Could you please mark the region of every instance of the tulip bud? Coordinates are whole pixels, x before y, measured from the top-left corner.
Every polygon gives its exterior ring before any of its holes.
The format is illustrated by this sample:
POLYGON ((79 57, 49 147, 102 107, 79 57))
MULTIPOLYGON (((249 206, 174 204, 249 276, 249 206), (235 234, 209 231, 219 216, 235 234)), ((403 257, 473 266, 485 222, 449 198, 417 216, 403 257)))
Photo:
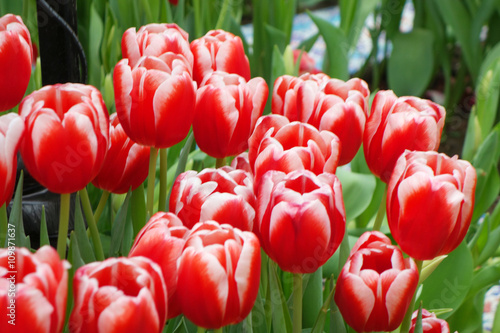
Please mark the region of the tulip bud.
MULTIPOLYGON (((448 323, 443 319, 437 318, 435 314, 430 312, 425 309, 422 309, 422 333, 450 333, 450 329, 448 323)), ((418 309, 413 313, 412 318, 411 327, 408 333, 414 333, 418 314, 418 309)))
POLYGON ((321 131, 330 131, 338 137, 340 142, 340 150, 339 165, 347 164, 354 158, 362 143, 365 124, 367 116, 368 98, 370 93, 366 82, 358 78, 354 78, 345 82, 338 79, 333 79, 322 73, 314 75, 307 73, 295 78, 286 74, 276 79, 273 90, 272 103, 272 113, 284 115, 291 121, 298 121, 310 124, 321 131))
POLYGON ((0 149, 3 153, 0 156, 0 207, 6 204, 8 205, 11 199, 15 185, 17 165, 17 153, 25 128, 23 119, 13 112, 0 116, 0 149))
POLYGON ((181 254, 185 244, 185 239, 189 233, 189 229, 182 225, 181 219, 171 213, 159 212, 155 214, 138 234, 129 253, 129 257, 143 256, 152 260, 160 266, 168 292, 168 310, 167 319, 173 318, 179 315, 181 312, 179 301, 177 295, 177 261, 181 254))
POLYGON ((228 74, 221 72, 215 72, 204 80, 204 85, 197 90, 196 107, 193 128, 194 137, 200 149, 212 157, 221 158, 240 154, 248 149, 248 139, 253 131, 257 120, 261 115, 264 109, 268 94, 268 88, 266 82, 261 78, 254 78, 247 82, 243 77, 235 74, 228 74))
POLYGON ((155 263, 144 257, 135 257, 131 258, 110 258, 102 262, 95 262, 82 266, 76 271, 73 282, 74 307, 69 320, 69 333, 90 332, 100 333, 117 332, 141 333, 146 332, 162 332, 166 320, 167 306, 167 291, 160 267, 155 263))
POLYGON ((32 67, 32 47, 30 34, 21 17, 12 14, 8 14, 0 18, 0 112, 10 109, 17 105, 23 97, 26 91, 30 79, 32 67))
POLYGON ((65 320, 68 276, 67 270, 70 266, 68 262, 60 259, 56 250, 49 246, 43 246, 34 253, 25 248, 10 247, 0 249, 0 317, 0 332, 20 333, 31 332, 58 333, 62 332, 65 320))
POLYGON ((430 260, 436 257, 450 253, 462 242, 469 228, 472 216, 475 194, 476 176, 475 170, 469 162, 464 160, 459 160, 457 156, 451 158, 445 155, 434 152, 416 152, 406 151, 398 160, 388 185, 387 200, 387 219, 394 239, 405 253, 418 260, 430 260))
POLYGON ((26 97, 19 106, 19 114, 24 119, 26 131, 20 147, 21 154, 25 165, 29 173, 41 184, 54 193, 70 193, 83 189, 97 174, 101 168, 108 148, 109 132, 109 115, 99 90, 88 85, 68 83, 46 86, 26 97))
POLYGON ((187 136, 193 120, 196 91, 189 70, 189 64, 184 57, 170 52, 158 57, 149 56, 140 58, 136 66, 132 66, 128 59, 123 59, 116 65, 113 73, 115 102, 118 117, 125 133, 136 143, 157 148, 168 148, 183 140, 187 136))
POLYGON ((180 174, 175 181, 171 193, 169 210, 177 215, 189 229, 200 221, 215 220, 223 224, 229 224, 244 231, 252 231, 254 227, 255 211, 255 196, 253 192, 253 183, 249 174, 242 170, 236 170, 230 167, 224 167, 217 169, 205 169, 199 173, 191 170, 180 174))
POLYGON ((133 67, 138 63, 141 57, 146 56, 160 57, 168 52, 183 56, 187 60, 191 73, 193 65, 193 55, 190 49, 190 45, 188 39, 188 33, 181 28, 176 24, 162 24, 153 23, 142 26, 137 32, 135 26, 126 30, 122 37, 122 57, 129 59, 130 66, 133 67))
POLYGON ((262 178, 258 185, 257 192, 258 230, 257 234, 265 251, 279 266, 283 270, 294 273, 313 273, 331 257, 340 245, 345 233, 345 213, 340 182, 336 176, 330 173, 324 173, 318 176, 307 170, 297 170, 286 174, 276 171, 268 171, 262 178))
POLYGON ((340 144, 338 138, 332 133, 328 131, 319 131, 311 125, 295 121, 290 123, 285 117, 273 115, 260 118, 255 131, 249 141, 249 153, 250 165, 253 166, 253 172, 257 183, 265 172, 272 170, 282 171, 286 173, 296 170, 302 169, 311 171, 318 175, 324 172, 335 173, 337 166, 340 153, 340 144), (281 121, 277 120, 278 116, 285 121, 281 121), (259 136, 263 137, 259 142, 258 138, 259 136))
POLYGON ((146 179, 148 172, 150 153, 150 147, 140 145, 132 141, 125 133, 115 113, 110 116, 110 145, 102 167, 98 174, 92 182, 94 186, 110 192, 120 194, 127 193, 130 189, 134 190, 146 179))
POLYGON ((237 74, 242 77, 247 81, 251 80, 249 62, 244 50, 241 38, 223 30, 211 30, 203 37, 193 40, 190 46, 194 56, 193 78, 200 86, 205 78, 213 72, 218 71, 230 74, 237 74))
POLYGON ((406 150, 430 151, 438 149, 445 118, 445 109, 441 106, 428 100, 412 97, 398 97, 391 91, 379 91, 372 102, 371 113, 366 123, 363 141, 364 152, 366 161, 370 170, 384 182, 388 182, 397 159, 406 150))
POLYGON ((404 258, 400 249, 392 245, 389 238, 380 233, 367 237, 362 236, 354 247, 357 251, 351 253, 337 280, 336 289, 334 298, 345 321, 357 332, 386 331, 393 331, 401 324, 417 287, 419 278, 417 266, 411 258, 404 258))
POLYGON ((217 329, 227 325, 239 323, 247 317, 253 307, 259 289, 261 260, 259 240, 252 232, 244 232, 225 224, 220 225, 214 221, 207 221, 194 225, 178 263, 178 293, 183 314, 191 321, 200 327, 217 329))

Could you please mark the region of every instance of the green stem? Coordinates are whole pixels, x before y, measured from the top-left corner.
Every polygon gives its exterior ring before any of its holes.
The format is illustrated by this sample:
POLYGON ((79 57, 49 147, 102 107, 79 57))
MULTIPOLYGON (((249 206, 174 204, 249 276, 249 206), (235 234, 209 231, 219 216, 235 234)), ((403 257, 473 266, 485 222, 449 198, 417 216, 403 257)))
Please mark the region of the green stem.
POLYGON ((80 199, 82 203, 82 206, 90 232, 91 238, 94 246, 94 250, 96 257, 97 261, 102 261, 105 259, 103 249, 96 222, 92 209, 90 201, 86 187, 79 191, 80 199))
MULTIPOLYGON (((411 325, 411 318, 413 313, 415 301, 416 299, 416 291, 413 296, 400 328, 400 333, 408 333, 410 329, 411 325)), ((419 277, 422 270, 423 262, 422 260, 415 260, 415 261, 419 275, 419 277)))
POLYGON ((300 333, 302 330, 302 283, 303 275, 299 273, 295 273, 293 276, 293 333, 300 333))
POLYGON ((197 329, 197 333, 205 333, 206 331, 206 329, 202 327, 199 327, 198 325, 197 329))
POLYGON ((203 20, 201 8, 201 1, 206 1, 204 0, 193 0, 194 12, 195 35, 195 38, 200 38, 203 34, 203 20))
POLYGON ((157 155, 158 149, 151 147, 150 153, 149 168, 148 180, 147 197, 147 212, 149 217, 153 216, 154 206, 154 192, 155 188, 156 170, 156 165, 157 155))
POLYGON ((219 15, 216 25, 215 29, 227 29, 227 27, 223 25, 227 20, 227 18, 229 11, 231 0, 224 0, 223 3, 222 8, 219 15))
POLYGON ((384 189, 384 193, 376 217, 373 228, 373 231, 380 231, 383 220, 386 212, 387 192, 387 184, 386 184, 384 189))
POLYGON ((66 193, 61 195, 60 205, 59 226, 57 244, 57 251, 61 259, 66 259, 66 245, 67 241, 69 220, 70 210, 70 199, 71 193, 66 193))
POLYGON ((8 220, 6 207, 7 203, 4 203, 0 208, 0 247, 4 247, 7 238, 8 220))
POLYGON ((222 167, 226 165, 226 159, 225 157, 223 158, 217 158, 216 161, 216 168, 218 168, 222 167))
POLYGON ((221 327, 222 328, 214 329, 214 333, 222 333, 223 332, 223 328, 221 327))
POLYGON ((94 219, 96 223, 98 222, 101 215, 106 205, 108 199, 110 195, 110 192, 105 190, 104 190, 102 194, 98 205, 94 214, 94 219))
POLYGON ((160 158, 160 183, 159 192, 158 211, 165 211, 166 207, 167 193, 167 178, 168 166, 167 153, 167 149, 161 149, 159 150, 160 158))

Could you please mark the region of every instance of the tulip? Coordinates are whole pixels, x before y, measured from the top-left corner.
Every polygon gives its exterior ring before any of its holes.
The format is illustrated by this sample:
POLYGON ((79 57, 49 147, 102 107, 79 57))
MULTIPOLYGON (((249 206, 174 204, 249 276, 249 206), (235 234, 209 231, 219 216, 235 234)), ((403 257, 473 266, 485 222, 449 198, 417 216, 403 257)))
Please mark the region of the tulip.
POLYGON ((191 321, 200 327, 217 329, 227 325, 238 323, 248 316, 255 302, 259 287, 261 262, 259 241, 253 233, 242 231, 225 224, 221 225, 214 221, 207 221, 195 225, 188 238, 183 252, 178 262, 178 294, 183 314, 191 321))
POLYGON ((125 133, 115 113, 110 116, 110 145, 100 172, 92 182, 94 186, 113 193, 122 194, 128 192, 129 188, 133 190, 143 183, 148 174, 148 170, 150 153, 150 147, 140 145, 132 141, 125 133))
POLYGON ((305 74, 308 73, 313 74, 317 74, 322 73, 316 68, 316 64, 315 61, 306 51, 295 49, 293 52, 294 63, 298 62, 300 56, 299 71, 299 75, 305 74))
POLYGON ((142 57, 135 67, 131 65, 128 59, 122 59, 115 67, 113 76, 116 110, 120 122, 126 134, 136 143, 157 148, 168 148, 183 140, 188 133, 191 126, 194 114, 195 94, 195 88, 190 75, 189 64, 183 56, 167 53, 159 57, 142 57))
POLYGON ((189 233, 189 229, 182 225, 181 220, 172 213, 158 212, 153 216, 136 237, 135 241, 129 253, 129 257, 145 256, 159 265, 162 271, 168 293, 168 310, 167 319, 173 318, 179 315, 181 312, 179 301, 177 295, 177 261, 181 254, 185 244, 185 238, 189 233))
POLYGON ((237 74, 241 76, 247 81, 251 80, 249 61, 246 55, 241 38, 223 30, 210 30, 206 35, 191 42, 191 50, 194 56, 193 78, 200 86, 204 79, 214 71, 218 71, 233 74, 237 74))
POLYGON ((25 129, 24 122, 21 117, 14 113, 8 113, 0 117, 0 177, 1 181, 0 200, 0 207, 5 204, 8 205, 11 199, 14 189, 16 177, 17 163, 17 152, 25 129))
POLYGON ((170 211, 176 214, 189 229, 200 221, 215 220, 222 224, 229 224, 244 231, 252 231, 254 226, 255 212, 255 198, 252 179, 246 171, 234 169, 230 167, 224 167, 217 169, 205 169, 199 173, 191 170, 179 175, 173 185, 169 205, 170 211))
POLYGON ((31 74, 32 66, 32 47, 30 34, 21 17, 10 14, 6 14, 0 18, 0 112, 10 109, 17 105, 23 97, 28 86, 31 74))
MULTIPOLYGON (((328 131, 319 131, 311 125, 295 121, 290 123, 287 120, 283 122, 273 120, 269 121, 262 117, 257 125, 254 133, 249 140, 250 147, 249 152, 250 165, 253 165, 254 176, 257 182, 262 176, 266 172, 270 170, 276 170, 288 173, 294 170, 302 169, 311 171, 318 175, 324 172, 334 173, 337 167, 340 151, 340 144, 338 138, 332 133, 328 131), (265 133, 259 143, 258 139, 261 133, 265 133), (283 123, 286 123, 280 129, 279 126, 283 123), (272 127, 265 132, 267 126, 272 127), (256 151, 255 145, 259 145, 256 151)), ((274 120, 278 116, 274 116, 274 120)))
POLYGON ((248 156, 248 152, 244 152, 238 155, 232 160, 231 165, 232 168, 242 170, 250 174, 251 176, 252 172, 250 165, 248 156))
POLYGON ((438 256, 445 255, 454 250, 463 240, 469 228, 473 211, 476 180, 476 171, 468 161, 459 160, 457 156, 451 158, 445 155, 434 152, 414 152, 406 151, 398 160, 388 185, 387 202, 387 218, 392 235, 403 251, 412 257, 419 260, 430 260, 438 256))
POLYGON ((17 248, 11 246, 0 250, 0 317, 0 332, 22 333, 26 332, 41 333, 57 333, 62 332, 65 320, 68 276, 67 270, 70 266, 68 262, 60 259, 56 251, 51 246, 43 246, 34 253, 25 248, 17 248))
POLYGON ((146 56, 160 57, 169 52, 182 56, 187 60, 191 72, 194 59, 190 47, 188 37, 188 33, 181 28, 176 24, 172 23, 168 24, 162 24, 152 23, 141 27, 137 32, 135 26, 126 30, 122 37, 122 57, 129 59, 130 66, 133 67, 139 62, 141 57, 146 56))
POLYGON ((247 82, 240 75, 215 72, 206 79, 204 86, 197 90, 195 117, 193 123, 193 131, 196 142, 202 151, 215 158, 223 158, 239 154, 248 149, 248 140, 255 126, 257 120, 263 112, 268 94, 268 86, 262 78, 254 78, 247 82))
POLYGON ((332 256, 342 241, 345 231, 345 212, 340 181, 334 174, 324 173, 317 176, 306 170, 298 170, 286 174, 276 171, 268 171, 262 178, 257 190, 258 234, 263 248, 270 258, 276 262, 282 270, 294 273, 312 273, 332 256))
POLYGON ((82 266, 76 271, 73 282, 74 307, 69 320, 69 332, 73 333, 80 332, 110 333, 117 332, 162 332, 166 319, 167 303, 167 292, 160 267, 149 259, 142 257, 125 258, 110 258, 102 262, 95 262, 82 266))
MULTIPOLYGON (((435 314, 430 312, 425 309, 422 309, 422 333, 450 333, 449 324, 443 319, 437 318, 435 314)), ((418 314, 418 309, 412 314, 412 325, 410 329, 409 333, 414 333, 418 314)))
POLYGON ((339 138, 341 149, 339 160, 339 165, 347 164, 353 159, 360 147, 363 139, 363 134, 367 115, 368 99, 370 93, 366 82, 355 77, 346 82, 338 79, 333 79, 324 74, 313 75, 309 74, 303 74, 299 78, 286 75, 280 77, 275 81, 272 100, 272 113, 284 115, 291 121, 301 121, 312 125, 321 131, 326 130, 332 132, 339 138))
POLYGON ((388 182, 397 159, 406 149, 411 150, 426 151, 438 149, 445 118, 445 109, 441 106, 428 100, 412 97, 398 97, 391 91, 379 91, 372 102, 371 113, 366 123, 363 141, 364 152, 366 161, 370 170, 384 182, 388 182))
POLYGON ((19 114, 24 120, 26 129, 24 137, 20 146, 20 151, 25 165, 29 173, 41 184, 53 192, 62 194, 75 192, 84 188, 97 174, 101 168, 108 148, 109 130, 109 115, 99 90, 91 86, 71 83, 46 86, 26 97, 19 106, 19 114))
POLYGON ((418 285, 419 275, 417 266, 411 258, 404 258, 400 249, 390 243, 390 239, 378 233, 369 237, 360 237, 362 244, 356 244, 357 251, 353 252, 342 269, 337 281, 334 299, 345 321, 349 325, 357 332, 386 331, 393 331, 401 324, 418 285), (372 237, 372 243, 367 241, 372 237))

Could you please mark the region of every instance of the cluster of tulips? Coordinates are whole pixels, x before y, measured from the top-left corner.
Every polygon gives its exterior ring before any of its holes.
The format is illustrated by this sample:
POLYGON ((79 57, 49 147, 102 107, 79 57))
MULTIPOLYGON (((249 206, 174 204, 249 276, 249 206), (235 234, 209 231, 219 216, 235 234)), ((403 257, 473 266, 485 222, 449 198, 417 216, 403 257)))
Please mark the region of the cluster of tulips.
MULTIPOLYGON (((8 204, 13 192, 18 149, 30 175, 51 191, 64 195, 84 189, 89 183, 111 193, 124 193, 139 186, 156 171, 157 154, 185 139, 191 128, 198 148, 216 159, 218 168, 182 172, 174 181, 168 205, 160 201, 156 212, 148 197, 149 220, 136 237, 128 257, 110 258, 81 266, 72 280, 74 302, 68 325, 70 332, 162 332, 166 321, 181 314, 202 328, 216 329, 242 321, 251 311, 258 293, 261 271, 261 249, 284 271, 299 275, 314 272, 335 254, 346 234, 346 217, 340 180, 334 175, 338 166, 348 165, 362 145, 369 170, 387 184, 387 221, 395 243, 380 231, 380 218, 374 224, 373 231, 363 234, 355 244, 336 282, 335 300, 346 323, 358 332, 393 331, 403 323, 407 332, 414 329, 413 299, 423 261, 450 253, 462 242, 470 224, 474 202, 476 172, 469 162, 437 153, 445 118, 444 108, 430 101, 414 97, 396 97, 392 91, 378 91, 369 107, 370 90, 363 80, 355 78, 345 82, 320 73, 278 77, 271 92, 263 78, 253 78, 240 38, 219 29, 189 43, 188 34, 175 24, 154 24, 127 30, 122 39, 122 60, 116 65, 113 75, 116 112, 110 116, 99 90, 89 85, 70 83, 47 86, 26 96, 19 105, 19 115, 10 113, 0 117, 0 205, 8 204), (262 116, 268 95, 272 94, 272 114, 262 116), (227 157, 234 157, 230 166, 223 164, 227 157)), ((64 238, 62 255, 46 245, 34 253, 16 247, 16 295, 8 296, 10 248, 0 249, 0 332, 13 332, 6 319, 9 304, 15 296, 17 322, 16 332, 60 332, 65 324, 68 277, 64 238)), ((19 17, 8 15, 0 18, 0 73, 11 73, 8 86, 1 79, 0 103, 5 111, 18 103, 26 88, 32 63, 30 35, 19 17)), ((448 332, 447 323, 424 310, 422 318, 424 332, 448 332)), ((154 177, 147 186, 154 189, 154 177)))

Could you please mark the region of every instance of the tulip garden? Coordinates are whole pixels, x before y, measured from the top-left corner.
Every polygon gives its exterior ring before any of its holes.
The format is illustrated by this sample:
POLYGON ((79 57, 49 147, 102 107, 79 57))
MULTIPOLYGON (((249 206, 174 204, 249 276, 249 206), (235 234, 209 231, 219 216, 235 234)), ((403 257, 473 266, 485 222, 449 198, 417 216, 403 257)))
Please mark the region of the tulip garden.
MULTIPOLYGON (((500 112, 500 5, 498 1, 314 0, 0 0, 0 332, 340 332, 456 332, 465 333, 500 332, 500 306, 486 328, 483 322, 486 293, 500 282, 500 112), (55 52, 76 47, 75 67, 79 77, 44 85, 49 71, 44 63, 48 42, 42 29, 47 27, 42 9, 69 31, 73 41, 55 52), (57 198, 54 208, 42 204, 27 222, 27 179, 57 198), (305 13, 315 28, 309 37, 291 46, 296 14, 305 13), (353 72, 348 65, 363 34, 372 42, 362 66, 353 72), (339 22, 327 21, 313 9, 326 5, 338 8, 339 22), (76 29, 72 30, 61 8, 74 2, 76 29), (320 67, 309 53, 318 42, 325 46, 320 67), (407 8, 412 10, 412 29, 404 32, 400 26, 407 8), (36 225, 36 232, 27 229, 28 222, 36 225), (242 30, 251 27, 251 39, 242 30)), ((56 74, 72 68, 60 64, 56 74)))

